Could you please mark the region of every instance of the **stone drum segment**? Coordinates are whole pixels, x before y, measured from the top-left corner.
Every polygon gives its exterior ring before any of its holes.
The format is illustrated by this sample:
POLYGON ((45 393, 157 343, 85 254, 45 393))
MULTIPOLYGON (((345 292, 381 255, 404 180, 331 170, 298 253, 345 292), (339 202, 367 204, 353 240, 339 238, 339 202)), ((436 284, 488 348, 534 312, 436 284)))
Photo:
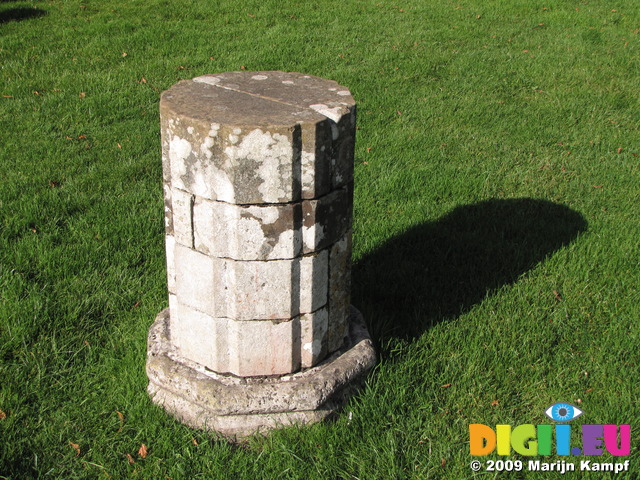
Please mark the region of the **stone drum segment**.
POLYGON ((234 72, 203 76, 180 82, 162 94, 160 101, 169 307, 160 314, 150 331, 147 370, 152 399, 190 425, 239 436, 293 422, 317 421, 334 411, 375 362, 375 355, 360 315, 350 307, 350 276, 355 103, 349 91, 335 82, 301 74, 277 72, 234 72), (274 387, 269 399, 257 397, 265 393, 255 385, 274 387), (294 396, 281 387, 295 388, 300 404, 290 403, 294 396), (321 388, 327 389, 316 403, 307 401, 321 388), (243 386, 244 404, 236 398, 238 386, 243 386), (290 396, 285 409, 278 392, 290 396), (328 384, 325 375, 337 377, 328 384))

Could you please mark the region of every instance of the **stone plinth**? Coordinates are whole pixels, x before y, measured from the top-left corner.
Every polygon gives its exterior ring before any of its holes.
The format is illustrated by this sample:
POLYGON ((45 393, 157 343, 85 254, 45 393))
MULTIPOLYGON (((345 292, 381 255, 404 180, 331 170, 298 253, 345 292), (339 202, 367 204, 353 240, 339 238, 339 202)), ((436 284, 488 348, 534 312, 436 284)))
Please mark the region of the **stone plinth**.
POLYGON ((239 436, 292 421, 316 421, 333 412, 352 385, 357 384, 373 364, 375 356, 363 323, 349 306, 355 103, 348 90, 334 82, 301 74, 276 72, 230 72, 180 82, 161 95, 161 114, 169 307, 159 315, 150 332, 147 371, 154 400, 189 424, 239 436), (252 400, 243 407, 237 402, 238 391, 252 400), (327 381, 333 371, 341 380, 327 381), (270 394, 263 398, 267 384, 270 394))

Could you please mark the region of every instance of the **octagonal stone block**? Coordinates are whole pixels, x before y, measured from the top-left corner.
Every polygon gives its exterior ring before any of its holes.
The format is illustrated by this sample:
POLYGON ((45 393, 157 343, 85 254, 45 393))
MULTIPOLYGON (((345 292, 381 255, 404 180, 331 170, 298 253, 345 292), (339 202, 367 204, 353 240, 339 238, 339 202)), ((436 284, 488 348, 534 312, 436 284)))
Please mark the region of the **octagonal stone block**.
POLYGON ((171 322, 170 327, 172 342, 182 357, 199 364, 215 372, 240 376, 281 375, 313 366, 326 356, 328 349, 328 307, 283 321, 260 320, 240 321, 222 317, 217 318, 180 303, 177 297, 172 295, 170 299, 171 322))
POLYGON ((170 312, 168 308, 159 314, 149 332, 146 370, 149 380, 148 390, 154 402, 162 406, 181 421, 192 427, 216 431, 234 440, 291 424, 305 424, 319 421, 335 413, 362 382, 375 363, 376 355, 361 315, 354 308, 350 313, 348 334, 343 347, 312 368, 293 374, 269 377, 242 377, 219 374, 181 356, 175 345, 169 328, 170 312))
POLYGON ((162 122, 162 139, 165 182, 173 189, 179 189, 207 199, 239 204, 286 203, 305 198, 316 198, 351 182, 353 178, 353 135, 355 123, 355 102, 348 91, 336 83, 305 75, 276 72, 257 72, 249 78, 244 71, 206 76, 180 82, 162 94, 160 105, 162 122), (285 93, 275 94, 285 85, 285 93))
POLYGON ((208 256, 182 245, 176 244, 173 252, 175 276, 175 295, 186 305, 215 317, 223 317, 238 320, 286 320, 303 313, 310 313, 326 305, 328 300, 328 287, 329 249, 288 260, 256 261, 242 261, 208 256))
POLYGON ((352 208, 352 186, 348 185, 325 195, 320 198, 285 204, 237 205, 200 198, 178 190, 172 201, 174 224, 173 236, 177 242, 209 255, 237 260, 262 260, 291 259, 300 255, 318 251, 338 241, 351 228, 352 208))

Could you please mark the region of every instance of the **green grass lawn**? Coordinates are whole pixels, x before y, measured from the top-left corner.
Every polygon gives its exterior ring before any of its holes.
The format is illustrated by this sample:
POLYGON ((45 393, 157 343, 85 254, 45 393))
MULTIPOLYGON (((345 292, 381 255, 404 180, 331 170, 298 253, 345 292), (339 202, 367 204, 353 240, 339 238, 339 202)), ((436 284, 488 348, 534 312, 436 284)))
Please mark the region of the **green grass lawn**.
MULTIPOLYGON (((572 424, 577 436, 581 424, 631 424, 631 471, 615 478, 640 477, 639 337, 640 333, 640 1, 407 0, 299 1, 92 0, 0 1, 0 479, 361 479, 494 478, 496 473, 471 472, 468 424, 550 424, 543 411, 559 400, 579 406, 585 414, 572 424), (146 334, 157 313, 167 306, 158 105, 160 92, 183 78, 239 69, 296 71, 332 79, 350 88, 358 104, 352 303, 362 311, 380 352, 380 361, 363 389, 335 422, 279 431, 237 446, 179 424, 148 400, 145 374, 146 334)), ((519 473, 507 478, 560 478, 555 474, 519 473)), ((599 473, 578 472, 561 478, 604 478, 599 473)), ((525 457, 490 455, 490 459, 529 460, 525 457)), ((535 457, 551 463, 566 457, 535 457)), ((606 454, 599 461, 623 461, 606 454)))

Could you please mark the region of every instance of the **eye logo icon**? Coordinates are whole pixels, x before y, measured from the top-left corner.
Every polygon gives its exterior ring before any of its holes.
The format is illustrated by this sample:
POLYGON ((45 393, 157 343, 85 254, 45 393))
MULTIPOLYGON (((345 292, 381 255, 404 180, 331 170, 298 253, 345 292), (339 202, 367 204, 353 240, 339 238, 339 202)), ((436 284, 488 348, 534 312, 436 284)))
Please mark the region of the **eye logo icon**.
POLYGON ((558 422, 568 422, 573 420, 583 414, 583 411, 577 407, 567 403, 560 402, 552 405, 545 410, 545 414, 551 419, 558 422))

